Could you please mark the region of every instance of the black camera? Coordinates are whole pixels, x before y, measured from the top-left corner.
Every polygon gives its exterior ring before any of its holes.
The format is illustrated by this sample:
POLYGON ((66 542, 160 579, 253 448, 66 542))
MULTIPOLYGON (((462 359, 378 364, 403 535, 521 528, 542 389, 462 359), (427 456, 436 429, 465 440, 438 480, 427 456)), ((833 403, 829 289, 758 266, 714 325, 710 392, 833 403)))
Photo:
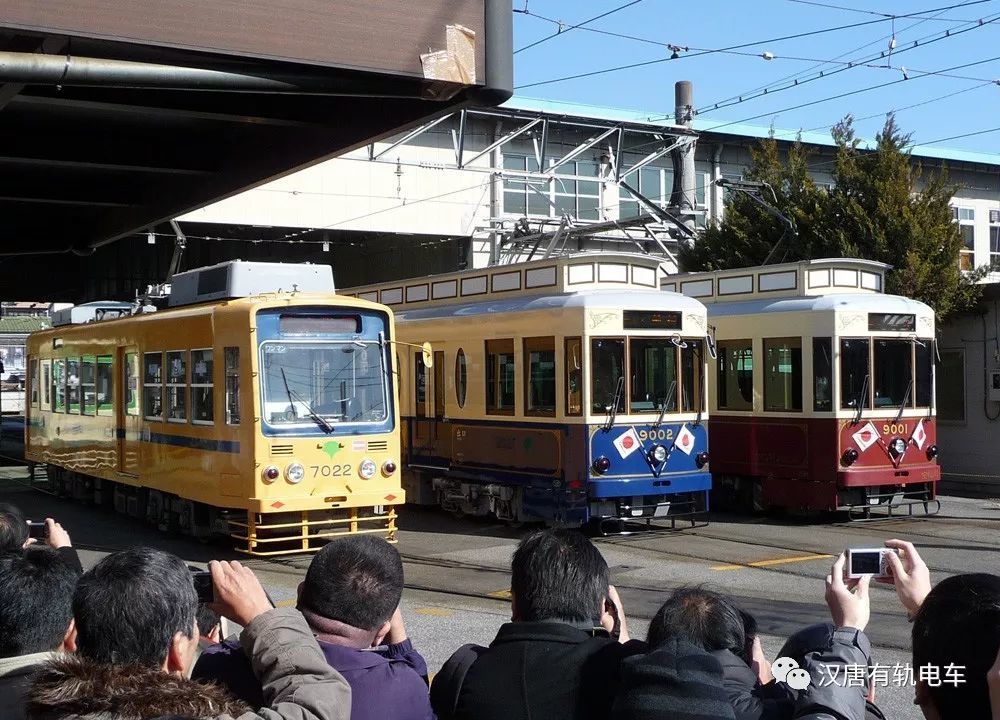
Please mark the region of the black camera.
POLYGON ((192 571, 192 579, 199 603, 210 603, 214 602, 214 587, 212 577, 210 571, 192 571))
POLYGON ((44 522, 38 522, 28 521, 29 534, 29 538, 32 538, 36 540, 45 540, 48 536, 47 524, 44 522))

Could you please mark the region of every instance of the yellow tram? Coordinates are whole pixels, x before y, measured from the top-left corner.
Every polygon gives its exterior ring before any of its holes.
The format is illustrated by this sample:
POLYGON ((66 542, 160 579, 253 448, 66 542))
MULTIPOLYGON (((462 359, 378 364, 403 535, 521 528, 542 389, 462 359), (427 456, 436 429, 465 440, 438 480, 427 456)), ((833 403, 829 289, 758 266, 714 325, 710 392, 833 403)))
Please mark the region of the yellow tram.
POLYGON ((169 309, 135 308, 123 303, 93 303, 72 308, 58 326, 29 336, 25 452, 27 462, 44 465, 56 491, 192 535, 231 534, 239 550, 256 556, 314 550, 325 538, 348 533, 378 533, 395 540, 397 506, 405 501, 399 472, 398 407, 392 367, 393 315, 385 306, 335 294, 330 266, 232 262, 174 275, 169 309))

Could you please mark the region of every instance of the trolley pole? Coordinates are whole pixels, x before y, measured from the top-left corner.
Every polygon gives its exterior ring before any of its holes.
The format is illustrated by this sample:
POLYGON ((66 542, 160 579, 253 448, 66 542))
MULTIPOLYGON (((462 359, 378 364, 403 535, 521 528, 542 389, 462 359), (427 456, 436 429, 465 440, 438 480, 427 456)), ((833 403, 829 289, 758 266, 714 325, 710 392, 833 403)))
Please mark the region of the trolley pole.
MULTIPOLYGON (((695 142, 690 142, 671 152, 674 169, 674 180, 670 203, 676 210, 677 214, 691 231, 695 231, 695 219, 693 213, 695 209, 696 199, 695 142)), ((675 85, 675 124, 689 128, 692 126, 694 116, 693 89, 691 81, 677 81, 675 85)))

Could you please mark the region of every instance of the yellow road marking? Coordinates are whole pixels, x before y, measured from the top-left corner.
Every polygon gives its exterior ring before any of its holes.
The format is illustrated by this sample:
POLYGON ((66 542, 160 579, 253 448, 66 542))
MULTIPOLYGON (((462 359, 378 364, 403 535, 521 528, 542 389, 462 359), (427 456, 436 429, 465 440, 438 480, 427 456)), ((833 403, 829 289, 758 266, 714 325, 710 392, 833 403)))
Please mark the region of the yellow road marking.
POLYGON ((743 564, 736 564, 712 566, 711 569, 715 571, 722 571, 737 570, 749 567, 767 567, 777 565, 831 558, 834 556, 827 554, 811 554, 807 555, 784 558, 771 559, 756 561, 743 564))
POLYGON ((511 594, 510 590, 500 590, 488 593, 487 592, 487 596, 493 598, 505 600, 511 600, 511 594))
POLYGON ((444 608, 428 607, 423 608, 418 608, 413 611, 417 614, 441 617, 451 617, 454 613, 452 611, 444 608))

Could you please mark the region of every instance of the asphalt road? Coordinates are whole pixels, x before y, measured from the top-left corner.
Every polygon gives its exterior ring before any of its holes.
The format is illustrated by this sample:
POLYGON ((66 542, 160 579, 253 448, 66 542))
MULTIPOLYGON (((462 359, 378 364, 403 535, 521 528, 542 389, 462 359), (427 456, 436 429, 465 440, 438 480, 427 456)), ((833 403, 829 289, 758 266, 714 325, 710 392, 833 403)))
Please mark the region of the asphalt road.
MULTIPOLYGON (((709 526, 672 532, 600 538, 596 540, 609 563, 635 637, 644 637, 647 624, 671 588, 694 584, 729 593, 758 620, 765 651, 774 659, 786 636, 807 624, 828 620, 823 581, 835 554, 847 547, 876 547, 892 536, 913 541, 921 551, 936 581, 956 572, 996 571, 1000 557, 1000 501, 944 498, 939 516, 848 524, 838 517, 762 518, 723 515, 714 517, 709 526)), ((401 515, 399 551, 403 554, 406 576, 403 610, 412 637, 434 673, 454 649, 466 642, 488 643, 509 615, 509 561, 517 541, 530 528, 513 528, 485 520, 453 518, 438 511, 406 508, 401 515)), ((69 530, 87 566, 108 552, 135 545, 155 545, 197 564, 213 559, 241 559, 256 570, 276 602, 291 604, 309 561, 302 557, 277 561, 243 557, 221 543, 203 544, 187 538, 166 535, 137 521, 23 488, 18 481, 19 471, 0 468, 0 501, 15 502, 31 517, 55 517, 69 530)), ((880 665, 908 663, 910 625, 891 588, 873 585, 873 613, 869 630, 880 665)), ((878 701, 890 717, 917 720, 920 711, 912 705, 912 687, 891 687, 878 690, 878 701)))

